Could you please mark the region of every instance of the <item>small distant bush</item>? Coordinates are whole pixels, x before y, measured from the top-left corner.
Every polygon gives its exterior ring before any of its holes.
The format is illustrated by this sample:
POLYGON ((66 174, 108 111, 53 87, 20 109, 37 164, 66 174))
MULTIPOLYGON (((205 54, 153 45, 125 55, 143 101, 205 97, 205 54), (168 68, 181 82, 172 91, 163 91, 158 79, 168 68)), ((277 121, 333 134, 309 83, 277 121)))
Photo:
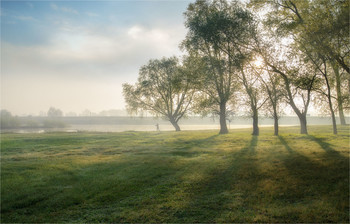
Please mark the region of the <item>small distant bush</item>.
POLYGON ((52 107, 50 107, 47 113, 48 117, 61 117, 63 116, 63 112, 59 109, 52 107))
POLYGON ((1 122, 0 124, 2 129, 7 128, 16 128, 20 126, 20 122, 18 118, 18 117, 11 116, 13 115, 8 111, 6 110, 1 110, 0 113, 0 118, 1 122))

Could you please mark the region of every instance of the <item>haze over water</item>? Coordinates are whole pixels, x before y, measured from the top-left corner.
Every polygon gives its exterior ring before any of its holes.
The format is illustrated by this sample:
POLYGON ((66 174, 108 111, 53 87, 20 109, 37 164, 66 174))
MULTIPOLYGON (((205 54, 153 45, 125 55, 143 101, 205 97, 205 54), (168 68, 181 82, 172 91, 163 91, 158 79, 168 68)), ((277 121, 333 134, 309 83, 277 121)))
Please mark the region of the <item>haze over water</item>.
MULTIPOLYGON (((28 128, 4 129, 0 131, 5 132, 30 133, 61 132, 78 132, 82 131, 101 132, 112 132, 135 131, 157 131, 156 124, 158 124, 160 131, 174 131, 174 127, 166 120, 148 117, 141 118, 139 117, 63 117, 59 119, 67 125, 63 128, 28 128)), ((220 127, 218 119, 194 117, 190 118, 184 119, 179 123, 182 130, 219 130, 220 127)), ((236 117, 230 122, 228 122, 228 129, 252 128, 252 120, 248 118, 236 117)), ((331 119, 328 117, 308 117, 308 125, 327 125, 331 124, 331 119)), ((298 126, 299 122, 297 117, 282 117, 279 121, 281 127, 290 126, 298 126)), ((261 118, 259 127, 273 127, 273 119, 269 118, 261 118)), ((45 117, 31 117, 38 122, 45 119, 45 117)), ((350 122, 350 118, 347 116, 347 122, 350 122)))

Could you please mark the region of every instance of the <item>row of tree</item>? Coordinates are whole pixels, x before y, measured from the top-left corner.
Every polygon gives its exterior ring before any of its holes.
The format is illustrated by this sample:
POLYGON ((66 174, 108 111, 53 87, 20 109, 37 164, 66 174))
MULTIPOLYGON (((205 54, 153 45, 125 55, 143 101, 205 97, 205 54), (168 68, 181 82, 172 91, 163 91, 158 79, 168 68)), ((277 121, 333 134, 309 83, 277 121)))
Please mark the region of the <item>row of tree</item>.
POLYGON ((41 119, 43 120, 34 119, 32 116, 24 117, 13 116, 10 111, 4 110, 0 110, 0 128, 3 129, 29 128, 62 128, 66 126, 66 124, 60 119, 58 118, 62 117, 62 111, 51 106, 47 113, 48 119, 41 119))
POLYGON ((239 108, 243 107, 248 109, 253 120, 253 135, 259 135, 258 116, 261 109, 268 112, 274 119, 274 134, 278 136, 278 120, 286 104, 290 105, 300 121, 300 134, 307 134, 307 114, 311 101, 320 109, 328 111, 332 118, 333 133, 337 134, 335 111, 339 112, 341 124, 345 125, 344 110, 349 109, 350 72, 349 0, 252 0, 245 6, 236 1, 216 0, 199 0, 189 5, 185 14, 188 32, 180 47, 187 54, 180 59, 175 57, 150 60, 148 64, 141 67, 137 84, 123 84, 123 92, 129 113, 138 113, 146 110, 170 120, 177 132, 181 130, 177 122, 188 113, 195 113, 204 115, 215 114, 219 116, 220 124, 220 134, 228 133, 226 122, 229 115, 239 108))

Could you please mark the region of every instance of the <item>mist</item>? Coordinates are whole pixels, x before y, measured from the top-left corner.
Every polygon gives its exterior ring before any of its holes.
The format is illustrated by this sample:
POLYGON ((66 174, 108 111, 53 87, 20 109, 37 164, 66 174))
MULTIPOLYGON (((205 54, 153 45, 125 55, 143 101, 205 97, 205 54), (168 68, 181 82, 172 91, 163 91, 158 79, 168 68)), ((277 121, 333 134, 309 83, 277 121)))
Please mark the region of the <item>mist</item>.
POLYGON ((3 2, 1 8, 1 101, 1 109, 6 109, 17 115, 36 115, 41 111, 47 111, 50 106, 57 107, 67 112, 79 113, 84 110, 99 111, 113 109, 124 109, 125 105, 122 93, 122 83, 136 81, 139 67, 148 61, 150 57, 159 57, 165 55, 180 55, 178 44, 185 36, 185 31, 181 14, 185 9, 188 2, 156 3, 114 2, 106 3, 107 8, 103 5, 92 2, 83 5, 65 2, 50 3, 46 2, 37 2, 29 4, 25 2, 3 2), (142 11, 145 6, 156 6, 146 14, 142 11), (165 9, 170 11, 161 22, 157 16, 163 15, 165 9), (129 9, 129 13, 125 13, 125 9, 129 9), (129 22, 119 23, 127 19, 129 22))

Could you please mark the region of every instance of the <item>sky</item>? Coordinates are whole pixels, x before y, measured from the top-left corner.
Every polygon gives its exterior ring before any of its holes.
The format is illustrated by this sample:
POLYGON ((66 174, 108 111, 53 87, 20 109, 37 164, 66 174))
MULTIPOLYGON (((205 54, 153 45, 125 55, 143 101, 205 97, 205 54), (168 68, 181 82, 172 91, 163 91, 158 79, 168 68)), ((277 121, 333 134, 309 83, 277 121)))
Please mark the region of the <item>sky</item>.
POLYGON ((186 31, 183 14, 191 1, 114 1, 1 1, 1 109, 5 109, 16 115, 38 115, 40 111, 45 112, 52 106, 60 109, 65 113, 74 112, 78 114, 87 109, 93 112, 112 109, 125 109, 125 104, 122 93, 122 83, 129 83, 134 84, 137 80, 139 68, 151 59, 183 55, 178 46, 185 37, 186 31))

